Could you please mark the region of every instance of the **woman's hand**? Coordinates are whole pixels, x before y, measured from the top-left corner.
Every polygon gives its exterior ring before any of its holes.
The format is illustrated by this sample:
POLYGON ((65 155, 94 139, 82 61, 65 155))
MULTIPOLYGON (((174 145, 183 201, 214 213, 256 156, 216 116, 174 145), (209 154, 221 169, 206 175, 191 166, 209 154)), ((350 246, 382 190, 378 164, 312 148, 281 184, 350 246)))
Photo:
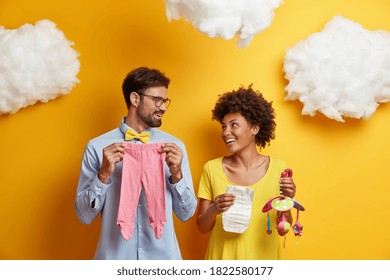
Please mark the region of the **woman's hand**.
POLYGON ((215 223, 217 215, 226 211, 234 204, 235 195, 231 194, 221 194, 216 197, 214 201, 204 199, 200 199, 198 212, 197 217, 197 226, 200 232, 205 233, 211 231, 215 223))
POLYGON ((214 203, 213 204, 216 209, 218 215, 226 211, 234 204, 235 196, 234 194, 224 193, 225 194, 218 195, 215 199, 214 203))
POLYGON ((282 195, 292 198, 295 196, 296 192, 296 187, 292 177, 283 177, 279 179, 279 183, 282 193, 282 195))

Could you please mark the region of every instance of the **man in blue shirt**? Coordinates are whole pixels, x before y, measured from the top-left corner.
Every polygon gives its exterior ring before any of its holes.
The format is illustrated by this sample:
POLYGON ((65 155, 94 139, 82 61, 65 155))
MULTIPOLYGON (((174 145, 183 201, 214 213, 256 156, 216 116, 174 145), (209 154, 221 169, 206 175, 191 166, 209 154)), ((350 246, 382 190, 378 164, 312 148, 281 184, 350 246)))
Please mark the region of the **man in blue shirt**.
MULTIPOLYGON (((123 120, 119 127, 89 141, 84 152, 75 202, 75 208, 78 218, 82 223, 89 224, 101 213, 101 230, 99 240, 94 259, 182 259, 174 228, 173 213, 182 221, 186 221, 192 217, 196 209, 197 199, 194 192, 188 157, 184 143, 175 137, 156 128, 162 125, 162 117, 170 103, 166 93, 170 80, 158 70, 141 67, 130 72, 123 81, 122 89, 129 113, 123 120), (161 238, 157 239, 153 230, 150 225, 144 188, 142 188, 135 216, 132 238, 126 241, 123 237, 117 223, 117 218, 120 195, 122 171, 122 160, 124 155, 125 135, 129 128, 132 132, 139 133, 145 132, 150 133, 149 143, 164 142, 161 152, 166 154, 164 166, 166 186, 166 221, 161 238)), ((144 144, 136 138, 127 142, 144 144)))

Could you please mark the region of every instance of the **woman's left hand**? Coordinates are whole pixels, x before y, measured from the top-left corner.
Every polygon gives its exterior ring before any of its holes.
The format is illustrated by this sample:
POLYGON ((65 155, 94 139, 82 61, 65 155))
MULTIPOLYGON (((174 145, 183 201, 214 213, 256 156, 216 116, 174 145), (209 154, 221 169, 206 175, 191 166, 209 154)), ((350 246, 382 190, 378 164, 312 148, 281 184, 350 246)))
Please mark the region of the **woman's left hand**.
POLYGON ((279 183, 282 193, 282 195, 292 198, 294 198, 294 197, 296 193, 296 187, 294 182, 292 178, 290 177, 283 177, 279 179, 279 183))

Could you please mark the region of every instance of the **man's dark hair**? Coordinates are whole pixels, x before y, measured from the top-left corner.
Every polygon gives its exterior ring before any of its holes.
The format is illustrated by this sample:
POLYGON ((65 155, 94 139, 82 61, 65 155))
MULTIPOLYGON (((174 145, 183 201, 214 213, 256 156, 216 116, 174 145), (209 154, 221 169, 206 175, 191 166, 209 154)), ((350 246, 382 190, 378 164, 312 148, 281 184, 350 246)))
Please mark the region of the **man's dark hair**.
POLYGON ((170 81, 170 79, 166 77, 163 73, 156 69, 152 69, 145 67, 140 67, 133 70, 129 73, 127 75, 123 82, 122 86, 122 90, 126 104, 128 109, 131 103, 130 100, 130 96, 131 92, 143 93, 147 88, 161 86, 168 88, 170 81))

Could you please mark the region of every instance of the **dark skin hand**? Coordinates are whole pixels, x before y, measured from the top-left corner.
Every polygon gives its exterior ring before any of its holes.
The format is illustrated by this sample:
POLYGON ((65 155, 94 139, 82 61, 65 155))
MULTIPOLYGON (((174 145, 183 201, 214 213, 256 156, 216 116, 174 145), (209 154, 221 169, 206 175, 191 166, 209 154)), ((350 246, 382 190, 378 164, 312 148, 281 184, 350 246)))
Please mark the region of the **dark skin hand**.
POLYGON ((279 184, 282 191, 282 195, 292 198, 295 196, 296 191, 296 187, 292 177, 284 177, 279 179, 279 184))

